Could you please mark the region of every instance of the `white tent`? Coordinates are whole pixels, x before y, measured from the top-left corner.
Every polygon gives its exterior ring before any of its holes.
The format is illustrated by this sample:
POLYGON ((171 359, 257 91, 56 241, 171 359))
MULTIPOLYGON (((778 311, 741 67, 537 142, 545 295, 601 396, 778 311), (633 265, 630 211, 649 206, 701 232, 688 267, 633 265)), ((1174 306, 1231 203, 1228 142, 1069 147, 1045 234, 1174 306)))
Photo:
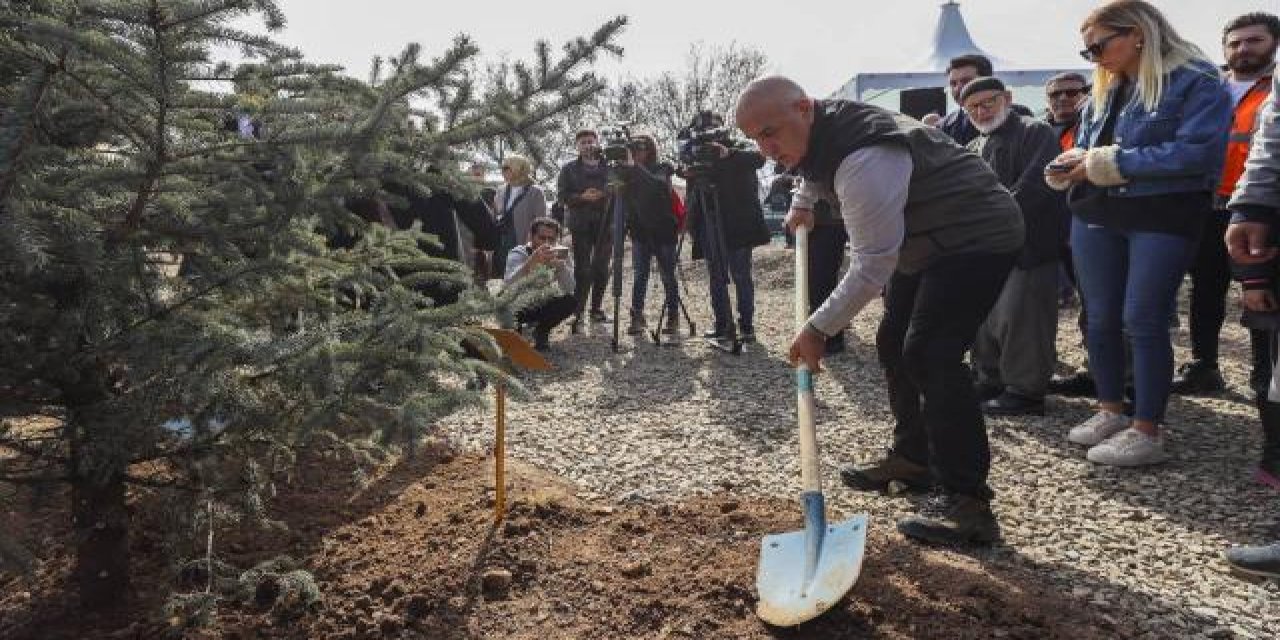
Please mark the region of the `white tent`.
POLYGON ((997 76, 1011 87, 1043 86, 1048 79, 1062 71, 1076 71, 1088 76, 1092 70, 1078 67, 1018 69, 1016 63, 1003 58, 991 56, 974 43, 959 9, 959 3, 949 0, 941 5, 941 13, 933 35, 931 52, 922 60, 904 71, 857 74, 834 94, 835 98, 862 100, 867 92, 878 90, 895 90, 930 87, 946 87, 945 69, 950 59, 963 54, 981 54, 992 60, 997 76))

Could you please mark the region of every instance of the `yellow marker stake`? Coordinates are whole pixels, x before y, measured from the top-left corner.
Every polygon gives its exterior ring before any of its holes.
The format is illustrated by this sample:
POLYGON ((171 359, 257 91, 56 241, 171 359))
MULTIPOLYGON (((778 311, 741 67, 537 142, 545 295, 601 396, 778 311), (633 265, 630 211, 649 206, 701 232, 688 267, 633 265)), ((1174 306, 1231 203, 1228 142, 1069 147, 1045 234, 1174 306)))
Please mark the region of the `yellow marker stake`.
POLYGON ((495 521, 501 521, 505 514, 505 386, 498 382, 495 386, 496 400, 496 433, 494 449, 495 461, 495 521))
MULTIPOLYGON (((495 521, 501 521, 505 515, 506 490, 505 481, 505 386, 498 381, 495 385, 495 417, 496 427, 494 451, 495 463, 495 521)), ((515 331, 486 327, 482 328, 493 337, 505 356, 509 358, 514 367, 529 370, 547 370, 552 368, 542 355, 536 351, 515 331)))

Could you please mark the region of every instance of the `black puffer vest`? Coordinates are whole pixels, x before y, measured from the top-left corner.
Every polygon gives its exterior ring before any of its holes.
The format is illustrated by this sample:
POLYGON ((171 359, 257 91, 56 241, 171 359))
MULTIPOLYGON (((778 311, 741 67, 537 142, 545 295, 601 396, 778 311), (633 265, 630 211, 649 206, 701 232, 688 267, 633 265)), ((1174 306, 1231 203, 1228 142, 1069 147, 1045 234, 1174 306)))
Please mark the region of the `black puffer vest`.
POLYGON ((899 254, 898 270, 909 274, 923 270, 937 257, 965 253, 1013 253, 1020 249, 1024 241, 1023 221, 1016 202, 981 158, 956 144, 944 133, 908 117, 868 104, 839 100, 817 100, 807 154, 799 167, 800 174, 829 194, 839 165, 850 153, 866 147, 886 144, 899 145, 910 153, 913 168, 904 215, 906 235, 899 254))

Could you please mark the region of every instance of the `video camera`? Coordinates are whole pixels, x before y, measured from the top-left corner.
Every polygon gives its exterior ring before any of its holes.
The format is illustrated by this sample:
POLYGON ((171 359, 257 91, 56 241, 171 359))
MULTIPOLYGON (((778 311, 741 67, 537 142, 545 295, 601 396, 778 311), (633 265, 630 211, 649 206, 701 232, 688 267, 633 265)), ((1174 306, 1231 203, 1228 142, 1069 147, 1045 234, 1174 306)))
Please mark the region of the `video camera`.
POLYGON ((682 166, 682 172, 687 172, 707 169, 720 159, 720 151, 714 143, 731 149, 738 145, 732 137, 732 131, 730 127, 725 126, 721 117, 710 111, 702 111, 694 118, 690 125, 679 132, 677 138, 680 142, 679 149, 679 161, 682 166))
POLYGON ((621 164, 626 161, 631 147, 634 142, 629 128, 630 122, 618 122, 611 126, 602 128, 599 133, 602 144, 602 155, 609 164, 621 164))

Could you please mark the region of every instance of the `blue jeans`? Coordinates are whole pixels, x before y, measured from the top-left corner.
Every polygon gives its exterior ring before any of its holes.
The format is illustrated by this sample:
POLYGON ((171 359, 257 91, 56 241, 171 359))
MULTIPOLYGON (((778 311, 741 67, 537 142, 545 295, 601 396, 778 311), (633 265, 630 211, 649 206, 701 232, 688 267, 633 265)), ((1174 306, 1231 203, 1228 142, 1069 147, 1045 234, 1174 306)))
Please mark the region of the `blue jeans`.
POLYGON ((679 297, 676 273, 676 244, 655 245, 633 240, 632 245, 633 264, 634 272, 631 309, 634 314, 643 315, 650 272, 650 264, 653 259, 657 260, 659 274, 664 287, 666 312, 669 317, 674 317, 678 313, 679 297))
POLYGON ((1088 310, 1086 340, 1090 366, 1097 386, 1099 402, 1123 403, 1125 369, 1124 340, 1127 333, 1133 356, 1133 376, 1135 391, 1135 419, 1159 422, 1163 418, 1173 373, 1173 354, 1170 335, 1170 319, 1175 312, 1177 291, 1196 249, 1196 238, 1162 233, 1118 230, 1089 224, 1073 218, 1071 234, 1072 253, 1084 302, 1088 310))
POLYGON ((714 252, 708 255, 708 268, 710 283, 710 293, 715 329, 720 334, 726 333, 733 318, 730 308, 728 289, 728 279, 734 283, 738 315, 738 328, 742 331, 753 331, 754 305, 754 287, 751 271, 752 246, 728 250, 727 269, 718 260, 719 256, 714 252))

